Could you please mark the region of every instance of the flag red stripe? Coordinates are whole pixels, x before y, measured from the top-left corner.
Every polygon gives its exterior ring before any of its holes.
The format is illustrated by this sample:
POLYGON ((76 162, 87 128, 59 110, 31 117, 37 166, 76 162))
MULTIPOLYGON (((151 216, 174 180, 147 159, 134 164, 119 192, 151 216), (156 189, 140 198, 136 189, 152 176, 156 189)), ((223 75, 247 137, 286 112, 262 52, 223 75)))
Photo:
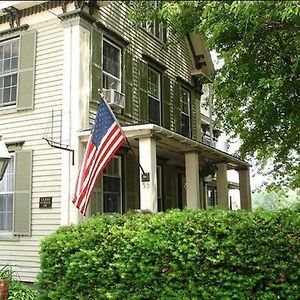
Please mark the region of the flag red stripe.
POLYGON ((108 130, 108 134, 104 137, 103 142, 99 145, 98 150, 97 149, 95 154, 94 152, 92 159, 90 159, 89 164, 86 168, 86 172, 85 170, 83 177, 84 179, 83 183, 85 183, 86 177, 87 179, 90 175, 95 164, 95 160, 94 157, 97 157, 98 153, 102 151, 104 151, 103 150, 107 144, 107 143, 115 133, 118 129, 117 123, 116 125, 115 123, 109 132, 108 130))

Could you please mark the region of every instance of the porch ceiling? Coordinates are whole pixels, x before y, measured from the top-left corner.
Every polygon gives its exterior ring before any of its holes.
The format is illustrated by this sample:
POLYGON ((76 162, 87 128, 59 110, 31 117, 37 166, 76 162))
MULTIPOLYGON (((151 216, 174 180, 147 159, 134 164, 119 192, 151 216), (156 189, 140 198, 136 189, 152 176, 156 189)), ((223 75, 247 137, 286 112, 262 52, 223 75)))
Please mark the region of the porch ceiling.
MULTIPOLYGON (((193 140, 159 126, 154 124, 145 124, 143 125, 135 125, 122 127, 125 135, 128 139, 133 147, 138 148, 138 141, 140 138, 153 137, 157 139, 157 152, 160 157, 179 162, 184 166, 184 153, 194 151, 198 152, 200 157, 200 164, 213 163, 213 164, 222 163, 226 163, 228 169, 233 169, 237 170, 242 169, 249 168, 250 164, 238 158, 227 153, 199 142, 193 140)), ((81 141, 86 141, 90 131, 83 131, 79 133, 81 141)))

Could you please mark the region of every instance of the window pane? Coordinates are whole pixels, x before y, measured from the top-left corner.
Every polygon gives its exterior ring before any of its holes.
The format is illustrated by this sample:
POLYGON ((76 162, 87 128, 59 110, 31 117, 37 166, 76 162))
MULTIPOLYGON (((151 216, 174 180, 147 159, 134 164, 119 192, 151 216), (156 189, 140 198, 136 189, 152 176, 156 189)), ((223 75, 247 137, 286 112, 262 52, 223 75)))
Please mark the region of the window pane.
POLYGON ((114 76, 118 78, 120 78, 120 67, 121 69, 120 62, 120 49, 105 41, 103 41, 103 70, 114 76))
POLYGON ((18 59, 19 58, 15 57, 11 59, 11 69, 12 71, 17 69, 18 67, 18 59))
POLYGON ((9 87, 11 84, 11 76, 9 75, 7 76, 5 76, 4 79, 4 87, 9 87))
POLYGON ((149 98, 149 120, 150 122, 155 124, 160 125, 160 102, 155 99, 156 98, 150 97, 149 98))
POLYGON ((10 102, 10 88, 4 88, 3 91, 3 103, 7 103, 10 102))
POLYGON ((12 86, 17 85, 17 74, 13 74, 11 77, 11 84, 14 85, 12 86))
POLYGON ((107 74, 103 74, 103 87, 106 89, 114 89, 120 91, 121 87, 120 85, 120 81, 117 79, 113 78, 107 74))
POLYGON ((19 41, 17 40, 18 41, 14 41, 12 44, 12 57, 18 57, 19 47, 19 41))
POLYGON ((0 46, 0 60, 3 60, 3 54, 4 50, 3 52, 3 46, 0 46))
POLYGON ((189 116, 185 115, 186 114, 181 114, 182 121, 181 126, 182 124, 182 135, 187 136, 185 137, 190 137, 190 120, 189 116))
POLYGON ((148 93, 149 95, 158 99, 160 99, 159 98, 160 90, 159 92, 160 84, 160 74, 157 72, 149 68, 148 71, 148 93))
POLYGON ((16 94, 17 88, 16 87, 12 87, 11 90, 11 101, 14 102, 16 101, 16 94))
POLYGON ((121 212, 120 201, 120 196, 118 195, 113 194, 109 193, 104 193, 103 197, 104 203, 104 212, 108 213, 121 212))
POLYGON ((6 43, 8 44, 5 44, 3 48, 4 50, 4 59, 10 58, 11 56, 11 43, 6 43))
POLYGON ((4 72, 9 72, 10 70, 10 59, 6 59, 5 61, 4 59, 4 68, 3 72, 6 73, 4 72))

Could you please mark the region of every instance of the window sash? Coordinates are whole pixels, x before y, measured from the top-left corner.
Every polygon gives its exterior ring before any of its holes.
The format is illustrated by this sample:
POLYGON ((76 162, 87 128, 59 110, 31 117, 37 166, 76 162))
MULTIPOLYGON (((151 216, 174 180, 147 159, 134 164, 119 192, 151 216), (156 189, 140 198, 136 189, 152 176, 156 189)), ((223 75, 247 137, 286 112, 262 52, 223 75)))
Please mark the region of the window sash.
POLYGON ((103 47, 102 61, 103 71, 103 88, 108 89, 114 89, 120 92, 121 90, 121 76, 122 78, 121 70, 122 61, 121 63, 122 56, 121 53, 122 53, 121 48, 117 46, 111 42, 105 39, 103 39, 102 47, 103 47), (115 57, 109 56, 110 52, 114 52, 109 50, 106 56, 104 52, 105 47, 107 47, 113 50, 117 50, 118 54, 117 55, 117 61, 115 61, 115 57))
POLYGON ((155 124, 160 125, 161 123, 161 74, 155 70, 149 67, 148 68, 148 94, 149 116, 149 121, 155 124))
POLYGON ((18 38, 0 43, 0 107, 10 105, 16 104, 17 90, 18 72, 19 64, 18 59, 19 61, 19 38, 18 38))
POLYGON ((11 233, 13 230, 13 217, 14 205, 13 200, 14 202, 15 177, 15 171, 14 154, 12 157, 9 163, 3 178, 0 182, 0 233, 11 233))
POLYGON ((102 176, 103 184, 103 212, 106 213, 116 213, 114 212, 122 213, 122 188, 121 165, 121 156, 115 156, 109 163, 105 169, 102 176))
POLYGON ((181 132, 183 136, 190 137, 191 135, 191 126, 190 122, 191 118, 190 113, 191 113, 190 108, 190 102, 191 96, 190 92, 182 87, 181 88, 180 97, 181 117, 181 132))

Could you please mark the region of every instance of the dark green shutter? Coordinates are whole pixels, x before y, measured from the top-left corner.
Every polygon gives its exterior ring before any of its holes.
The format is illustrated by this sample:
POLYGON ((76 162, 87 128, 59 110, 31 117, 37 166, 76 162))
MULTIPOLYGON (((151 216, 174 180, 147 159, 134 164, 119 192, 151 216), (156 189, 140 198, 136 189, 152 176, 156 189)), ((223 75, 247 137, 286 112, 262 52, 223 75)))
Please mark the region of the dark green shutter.
POLYGON ((191 118, 192 134, 192 138, 198 141, 200 141, 201 137, 201 123, 200 104, 200 97, 198 93, 192 92, 191 95, 191 118))
POLYGON ((173 93, 174 115, 174 131, 178 133, 181 133, 181 115, 180 96, 180 83, 179 85, 176 81, 174 84, 173 93))
POLYGON ((138 164, 136 160, 133 155, 129 154, 128 153, 125 157, 125 194, 126 202, 125 211, 127 211, 131 209, 138 209, 140 208, 139 201, 139 171, 138 164))
POLYGON ((162 82, 162 88, 163 114, 163 127, 170 129, 170 80, 168 76, 164 74, 163 73, 162 82))
POLYGON ((133 116, 133 55, 126 50, 124 52, 125 76, 125 114, 130 115, 128 116, 133 116))
POLYGON ((25 151, 15 151, 15 187, 14 210, 14 235, 30 235, 31 231, 31 194, 32 172, 32 150, 27 150, 25 151))
POLYGON ((92 100, 97 101, 99 100, 99 94, 98 90, 102 90, 102 37, 102 33, 95 29, 93 29, 92 32, 92 85, 92 100))
POLYGON ((148 65, 140 60, 139 65, 139 119, 140 123, 148 123, 149 119, 149 113, 148 92, 148 65))
POLYGON ((34 89, 35 60, 36 44, 36 31, 30 31, 25 33, 20 36, 20 40, 19 67, 18 82, 17 105, 17 109, 20 110, 29 109, 33 109, 34 89))

